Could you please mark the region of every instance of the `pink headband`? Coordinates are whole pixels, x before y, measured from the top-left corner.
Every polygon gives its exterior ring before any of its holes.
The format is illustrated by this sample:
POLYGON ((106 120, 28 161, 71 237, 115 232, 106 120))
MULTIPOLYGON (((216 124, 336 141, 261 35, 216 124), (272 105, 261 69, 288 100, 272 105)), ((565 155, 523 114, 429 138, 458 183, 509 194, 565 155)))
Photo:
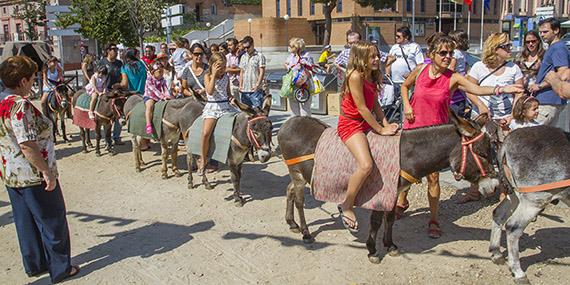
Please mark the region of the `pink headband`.
POLYGON ((527 103, 528 100, 534 99, 534 97, 532 96, 528 96, 523 102, 523 106, 526 102, 527 103))

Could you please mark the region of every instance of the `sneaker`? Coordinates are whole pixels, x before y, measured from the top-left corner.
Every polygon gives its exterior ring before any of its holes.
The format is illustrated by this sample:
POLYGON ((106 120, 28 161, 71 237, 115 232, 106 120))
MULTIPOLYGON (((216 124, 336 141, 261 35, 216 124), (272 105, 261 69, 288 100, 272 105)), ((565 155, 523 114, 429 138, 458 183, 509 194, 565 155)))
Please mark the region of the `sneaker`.
POLYGON ((147 124, 146 127, 146 132, 148 135, 152 135, 154 132, 151 124, 147 124))

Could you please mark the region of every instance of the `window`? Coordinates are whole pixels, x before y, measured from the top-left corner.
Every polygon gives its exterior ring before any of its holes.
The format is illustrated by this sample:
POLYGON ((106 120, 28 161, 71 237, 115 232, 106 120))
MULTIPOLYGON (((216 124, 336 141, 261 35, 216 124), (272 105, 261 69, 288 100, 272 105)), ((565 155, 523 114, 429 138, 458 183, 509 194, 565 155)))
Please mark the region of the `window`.
POLYGON ((291 0, 286 0, 286 11, 287 15, 291 16, 291 0))
POLYGON ((406 11, 408 12, 412 12, 412 0, 406 0, 406 11))
POLYGON ((473 0, 472 5, 472 12, 475 16, 477 13, 477 9, 478 3, 477 5, 477 0, 473 0))
POLYGON ((280 0, 276 0, 276 17, 279 18, 280 16, 280 0))
POLYGON ((6 7, 3 7, 3 14, 7 14, 7 12, 6 7))
POLYGON ((342 0, 337 0, 336 12, 338 13, 342 13, 343 9, 342 2, 342 0))
POLYGON ((315 15, 315 4, 314 0, 310 0, 310 15, 315 15))
POLYGON ((297 2, 298 8, 298 16, 302 16, 303 14, 303 8, 302 10, 303 6, 302 8, 303 4, 303 1, 302 0, 298 0, 297 2))
POLYGON ((213 15, 217 15, 217 8, 215 3, 212 3, 211 8, 211 14, 213 15))
POLYGON ((17 23, 16 26, 16 31, 17 33, 21 33, 22 31, 22 25, 19 23, 17 23))
POLYGON ((4 34, 7 35, 9 34, 9 25, 5 25, 3 26, 4 34))
POLYGON ((425 12, 425 0, 421 0, 420 3, 420 12, 425 12))

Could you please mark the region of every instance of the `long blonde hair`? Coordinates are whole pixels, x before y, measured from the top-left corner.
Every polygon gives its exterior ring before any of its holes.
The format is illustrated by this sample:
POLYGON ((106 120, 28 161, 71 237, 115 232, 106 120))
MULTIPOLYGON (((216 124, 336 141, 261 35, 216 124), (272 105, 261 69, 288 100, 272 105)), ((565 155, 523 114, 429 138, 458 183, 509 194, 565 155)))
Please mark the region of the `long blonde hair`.
POLYGON ((214 52, 211 56, 208 63, 209 67, 208 72, 209 76, 212 76, 212 68, 213 64, 219 61, 222 61, 222 66, 226 67, 226 57, 220 52, 214 52))
MULTIPOLYGON (((343 84, 343 95, 349 91, 348 82, 350 77, 354 71, 356 71, 363 75, 366 73, 369 68, 368 65, 369 59, 375 54, 379 56, 378 51, 376 46, 369 42, 360 41, 355 44, 351 48, 348 62, 347 71, 347 75, 345 80, 343 84)), ((377 70, 373 70, 371 75, 372 79, 372 82, 376 84, 378 88, 381 88, 382 77, 382 73, 380 68, 377 70)))
POLYGON ((509 39, 508 34, 504 33, 492 33, 486 40, 484 44, 482 56, 482 61, 486 66, 490 68, 497 68, 499 63, 498 56, 496 53, 497 48, 504 43, 508 43, 509 39))

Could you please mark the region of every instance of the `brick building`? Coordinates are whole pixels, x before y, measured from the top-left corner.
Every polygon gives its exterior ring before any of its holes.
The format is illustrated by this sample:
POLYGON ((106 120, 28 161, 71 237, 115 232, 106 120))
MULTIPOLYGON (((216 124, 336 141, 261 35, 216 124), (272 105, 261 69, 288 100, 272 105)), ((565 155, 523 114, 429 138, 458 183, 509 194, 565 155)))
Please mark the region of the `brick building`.
POLYGON ((261 5, 254 3, 261 3, 261 0, 255 1, 243 1, 221 0, 186 0, 185 5, 188 12, 194 13, 195 17, 198 22, 208 22, 217 23, 229 18, 236 19, 245 19, 255 17, 261 17, 261 5), (236 4, 238 3, 253 3, 251 4, 236 4))
MULTIPOLYGON (((287 39, 293 36, 303 37, 308 44, 321 45, 324 37, 325 25, 322 4, 309 0, 262 0, 262 18, 254 19, 250 24, 246 20, 236 21, 235 33, 238 38, 251 33, 256 41, 262 40, 266 46, 281 46, 286 45, 287 39), (284 15, 289 15, 289 21, 284 21, 284 15)), ((338 0, 337 5, 332 14, 332 28, 331 45, 343 45, 345 41, 345 32, 350 29, 359 31, 369 39, 377 39, 381 45, 390 45, 395 43, 394 34, 396 29, 403 25, 411 26, 412 18, 412 0, 397 0, 394 7, 378 10, 371 7, 362 7, 352 0, 338 0)), ((425 43, 425 38, 439 29, 439 0, 415 0, 416 42, 425 43)), ((443 0, 441 25, 444 32, 454 29, 454 14, 457 19, 457 29, 467 30, 468 11, 467 6, 457 5, 447 0, 443 0)), ((485 12, 484 21, 484 36, 494 32, 500 31, 500 23, 503 0, 490 0, 490 8, 485 12)), ((471 14, 470 37, 472 43, 477 43, 480 37, 481 27, 481 0, 473 0, 473 9, 471 14)))
MULTIPOLYGON (((25 21, 14 16, 17 9, 17 7, 21 7, 24 2, 28 2, 30 1, 16 0, 0 0, 0 47, 4 46, 5 42, 12 41, 23 41, 36 40, 34 39, 29 39, 24 32, 27 28, 25 21)), ((45 40, 45 27, 37 27, 36 30, 39 36, 39 40, 45 40)))

